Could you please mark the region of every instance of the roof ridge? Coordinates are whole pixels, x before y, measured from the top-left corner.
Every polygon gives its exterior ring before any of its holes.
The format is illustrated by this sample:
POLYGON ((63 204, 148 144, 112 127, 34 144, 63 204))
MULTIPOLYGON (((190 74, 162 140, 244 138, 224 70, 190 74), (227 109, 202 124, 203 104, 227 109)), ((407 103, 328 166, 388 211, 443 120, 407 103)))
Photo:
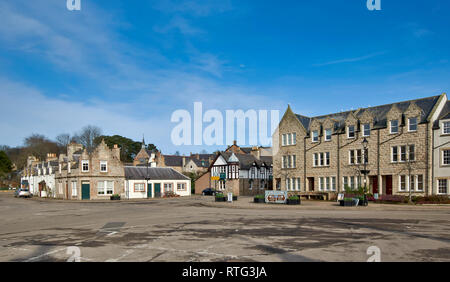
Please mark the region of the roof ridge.
POLYGON ((313 119, 314 118, 321 118, 330 116, 335 115, 349 113, 359 110, 365 110, 382 107, 392 105, 390 106, 402 103, 408 103, 415 102, 427 99, 436 98, 442 96, 440 95, 436 95, 434 96, 425 97, 421 98, 413 99, 391 103, 384 104, 375 106, 367 107, 359 107, 358 109, 354 110, 350 110, 341 112, 337 112, 329 114, 320 115, 311 117, 304 116, 299 114, 295 114, 304 117, 313 119))

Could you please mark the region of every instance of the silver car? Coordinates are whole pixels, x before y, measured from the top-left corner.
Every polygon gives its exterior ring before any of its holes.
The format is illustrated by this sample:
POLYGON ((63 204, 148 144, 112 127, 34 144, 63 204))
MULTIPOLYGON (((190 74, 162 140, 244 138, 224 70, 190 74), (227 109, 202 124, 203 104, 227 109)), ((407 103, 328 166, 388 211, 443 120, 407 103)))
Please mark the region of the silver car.
POLYGON ((20 188, 21 189, 17 189, 14 194, 15 197, 31 198, 32 196, 32 195, 28 189, 20 188))

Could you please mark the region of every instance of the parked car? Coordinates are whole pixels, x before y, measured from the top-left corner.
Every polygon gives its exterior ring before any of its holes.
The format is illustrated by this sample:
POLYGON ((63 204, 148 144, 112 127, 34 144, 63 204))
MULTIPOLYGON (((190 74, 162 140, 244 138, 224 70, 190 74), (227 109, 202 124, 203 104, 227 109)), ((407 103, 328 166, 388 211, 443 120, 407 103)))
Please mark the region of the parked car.
POLYGON ((211 188, 207 188, 202 191, 202 195, 210 195, 214 196, 217 192, 215 189, 211 188))
POLYGON ((32 195, 28 189, 20 188, 16 190, 14 194, 15 197, 19 197, 19 198, 21 197, 28 198, 32 197, 32 195))

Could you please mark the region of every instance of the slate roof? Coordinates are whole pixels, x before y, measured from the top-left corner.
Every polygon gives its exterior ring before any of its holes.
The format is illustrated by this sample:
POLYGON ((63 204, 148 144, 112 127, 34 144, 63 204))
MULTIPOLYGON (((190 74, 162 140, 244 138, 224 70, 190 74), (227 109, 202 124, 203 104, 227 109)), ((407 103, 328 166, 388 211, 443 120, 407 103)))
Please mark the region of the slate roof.
POLYGON ((433 108, 440 97, 440 96, 435 96, 401 102, 359 109, 354 111, 349 111, 313 117, 309 117, 297 114, 296 115, 297 119, 300 121, 307 131, 309 131, 311 122, 315 119, 321 122, 328 118, 334 119, 336 121, 334 127, 335 134, 345 131, 345 125, 344 123, 348 116, 353 112, 358 118, 368 110, 374 117, 374 125, 373 129, 385 128, 387 124, 387 114, 394 105, 399 108, 399 110, 403 112, 414 102, 423 112, 421 123, 425 123, 433 108))
POLYGON ((211 155, 209 154, 199 154, 199 159, 197 159, 196 155, 188 156, 167 155, 163 155, 164 159, 164 162, 165 166, 177 167, 181 167, 183 163, 183 158, 184 156, 185 160, 187 164, 191 159, 198 167, 209 167, 209 159, 211 155))
MULTIPOLYGON (((239 165, 240 169, 242 169, 246 170, 252 167, 254 162, 259 168, 263 163, 267 166, 270 166, 272 163, 272 157, 267 156, 263 157, 259 160, 253 155, 251 154, 235 154, 239 161, 239 165)), ((231 152, 220 152, 220 154, 227 162, 229 159, 233 153, 231 152)))
POLYGON ((148 168, 148 175, 147 172, 147 167, 126 166, 124 167, 125 173, 125 179, 146 179, 147 177, 151 180, 189 180, 190 178, 178 172, 171 168, 151 167, 148 168))
POLYGON ((181 167, 182 165, 182 156, 170 155, 164 155, 164 162, 166 166, 172 166, 181 167))
POLYGON ((436 121, 435 121, 433 125, 433 129, 439 129, 439 121, 445 119, 450 119, 450 101, 447 101, 443 108, 442 109, 440 114, 436 121))

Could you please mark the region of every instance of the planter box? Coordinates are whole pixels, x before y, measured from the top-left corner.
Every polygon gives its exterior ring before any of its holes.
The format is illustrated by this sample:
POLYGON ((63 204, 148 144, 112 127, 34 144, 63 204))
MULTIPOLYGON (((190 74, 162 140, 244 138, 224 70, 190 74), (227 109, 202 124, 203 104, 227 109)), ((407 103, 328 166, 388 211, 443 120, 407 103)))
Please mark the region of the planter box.
POLYGON ((226 198, 224 197, 215 197, 215 202, 226 202, 226 198))
POLYGON ((340 201, 340 206, 355 206, 356 204, 356 202, 352 200, 353 201, 348 201, 340 200, 339 203, 340 201))
POLYGON ((262 198, 254 198, 254 203, 265 203, 265 199, 264 198, 260 199, 262 198))
POLYGON ((287 204, 290 205, 300 205, 301 201, 300 199, 296 200, 293 200, 287 199, 287 204))
POLYGON ((111 195, 110 200, 120 200, 121 199, 120 196, 116 197, 117 196, 112 196, 111 195))

